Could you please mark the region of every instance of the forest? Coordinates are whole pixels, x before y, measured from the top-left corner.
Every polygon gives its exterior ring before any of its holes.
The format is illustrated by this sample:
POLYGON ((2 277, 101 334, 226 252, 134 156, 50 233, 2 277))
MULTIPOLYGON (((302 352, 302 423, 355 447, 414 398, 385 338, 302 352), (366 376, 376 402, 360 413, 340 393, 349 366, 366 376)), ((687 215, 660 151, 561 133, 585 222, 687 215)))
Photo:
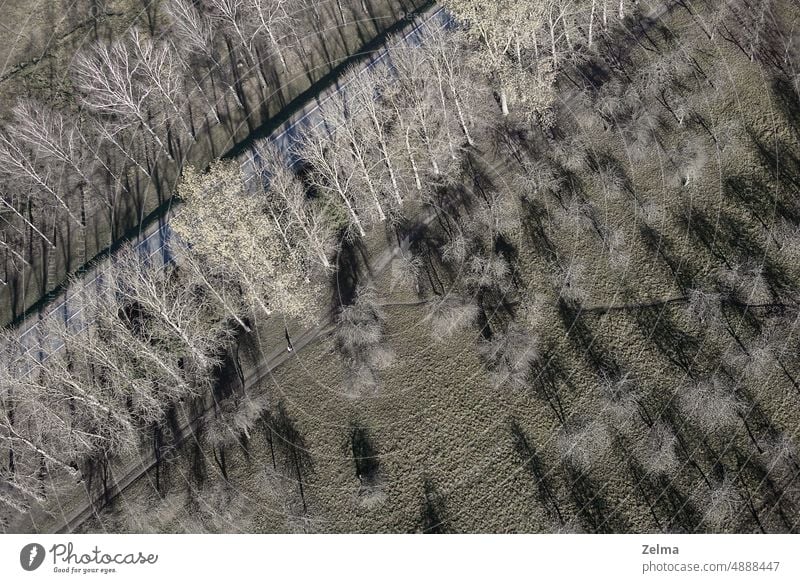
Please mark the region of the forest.
MULTIPOLYGON (((773 0, 714 0, 665 2, 585 0, 445 0, 408 19, 408 27, 389 34, 381 59, 347 66, 311 116, 295 124, 289 141, 257 134, 233 155, 182 165, 165 249, 154 255, 126 242, 113 251, 98 277, 71 276, 72 312, 66 317, 37 316, 34 347, 10 325, 0 340, 0 522, 6 531, 151 532, 797 532, 800 513, 800 385, 798 292, 800 288, 800 52, 798 7, 773 0)), ((283 0, 162 0, 151 16, 127 28, 125 39, 80 52, 71 69, 79 115, 20 99, 0 131, 6 273, 32 263, 35 252, 117 206, 103 197, 132 195, 131 177, 153 174, 161 158, 176 159, 206 132, 208 119, 230 118, 219 109, 254 110, 279 78, 265 72, 309 62, 298 21, 345 18, 342 2, 310 3, 296 15, 283 0)))

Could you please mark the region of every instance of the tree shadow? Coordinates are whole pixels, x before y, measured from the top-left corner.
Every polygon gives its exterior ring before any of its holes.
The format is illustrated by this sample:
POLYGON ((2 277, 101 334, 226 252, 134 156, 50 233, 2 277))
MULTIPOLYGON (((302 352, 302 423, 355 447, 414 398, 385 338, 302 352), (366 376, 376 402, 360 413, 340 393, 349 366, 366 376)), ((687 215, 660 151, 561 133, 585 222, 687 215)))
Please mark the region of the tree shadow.
POLYGON ((336 314, 342 307, 350 305, 355 301, 357 289, 362 277, 364 267, 361 258, 364 254, 363 243, 348 237, 342 237, 342 242, 336 257, 336 270, 332 277, 332 286, 333 294, 331 300, 331 311, 336 314))
POLYGON ((422 505, 419 522, 419 529, 424 534, 446 534, 452 532, 449 523, 444 498, 439 492, 435 485, 429 478, 425 478, 423 484, 423 495, 424 499, 422 505))
POLYGON ((617 512, 610 508, 604 494, 605 487, 594 480, 587 473, 579 471, 568 462, 564 464, 567 478, 567 485, 576 508, 578 517, 586 530, 590 532, 600 534, 629 532, 626 522, 617 512))
POLYGON ((621 370, 618 364, 608 351, 600 344, 599 340, 584 320, 583 307, 575 301, 569 300, 563 297, 559 297, 558 304, 558 313, 567 335, 576 350, 584 356, 592 369, 602 376, 612 379, 620 378, 621 370))
POLYGON ((380 459, 374 442, 366 427, 356 422, 351 422, 349 436, 349 448, 353 460, 355 472, 355 476, 363 486, 374 486, 379 481, 380 475, 380 459))
POLYGON ((509 426, 513 448, 520 459, 524 468, 533 480, 537 488, 537 499, 551 517, 557 520, 562 526, 565 522, 556 493, 556 489, 551 480, 551 473, 544 463, 535 447, 530 444, 523 430, 516 420, 511 419, 509 426))
POLYGON ((279 458, 284 471, 292 475, 296 481, 299 495, 303 505, 303 510, 307 511, 307 507, 304 484, 308 475, 314 472, 314 463, 304 437, 287 411, 282 400, 278 405, 274 414, 266 409, 258 421, 269 447, 273 469, 278 469, 279 458))
POLYGON ((652 342, 666 359, 694 379, 694 367, 700 348, 698 341, 694 336, 684 331, 675 323, 674 318, 669 314, 669 305, 645 306, 635 311, 635 321, 643 336, 652 342))
POLYGON ((642 223, 639 228, 639 233, 646 249, 651 253, 658 255, 671 271, 675 282, 684 294, 689 290, 693 288, 696 277, 696 272, 691 266, 689 262, 677 254, 671 242, 665 235, 655 228, 646 223, 642 223))

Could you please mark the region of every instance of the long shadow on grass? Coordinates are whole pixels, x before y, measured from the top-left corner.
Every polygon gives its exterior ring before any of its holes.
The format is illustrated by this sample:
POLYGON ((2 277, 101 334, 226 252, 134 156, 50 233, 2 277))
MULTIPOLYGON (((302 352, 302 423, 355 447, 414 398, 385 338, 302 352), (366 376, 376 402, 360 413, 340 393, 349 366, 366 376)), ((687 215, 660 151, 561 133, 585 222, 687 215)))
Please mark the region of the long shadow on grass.
POLYGON ((509 423, 509 429, 513 447, 527 473, 532 479, 537 488, 537 499, 555 523, 556 519, 561 526, 565 523, 560 504, 556 494, 556 488, 552 481, 552 473, 545 465, 536 447, 530 443, 525 433, 517 421, 512 419, 509 423))
POLYGON ((447 513, 444 498, 438 490, 434 483, 429 478, 425 478, 423 485, 423 500, 419 522, 419 527, 422 533, 427 534, 444 534, 452 532, 448 522, 447 513))

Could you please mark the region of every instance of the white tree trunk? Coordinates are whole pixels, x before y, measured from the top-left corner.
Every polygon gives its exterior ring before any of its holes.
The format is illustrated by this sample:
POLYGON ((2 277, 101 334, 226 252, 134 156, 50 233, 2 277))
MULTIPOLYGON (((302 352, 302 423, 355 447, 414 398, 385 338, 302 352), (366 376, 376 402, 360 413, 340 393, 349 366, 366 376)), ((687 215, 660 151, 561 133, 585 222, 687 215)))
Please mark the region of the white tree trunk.
POLYGON ((406 128, 405 137, 407 151, 411 164, 417 190, 422 190, 422 186, 417 165, 415 159, 411 146, 410 141, 410 127, 406 128))

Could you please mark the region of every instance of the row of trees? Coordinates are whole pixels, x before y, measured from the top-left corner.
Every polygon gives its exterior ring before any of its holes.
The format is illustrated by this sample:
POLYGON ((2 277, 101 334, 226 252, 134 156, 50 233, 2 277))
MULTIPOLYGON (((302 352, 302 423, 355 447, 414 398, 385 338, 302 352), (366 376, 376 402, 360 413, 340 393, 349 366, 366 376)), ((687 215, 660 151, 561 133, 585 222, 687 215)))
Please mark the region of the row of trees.
POLYGON ((222 309, 206 291, 205 282, 193 277, 193 272, 170 266, 159 270, 137 251, 125 250, 97 281, 82 288, 79 279, 73 282, 75 294, 73 307, 80 307, 69 320, 44 316, 34 330, 38 342, 22 341, 13 329, 3 334, 3 365, 0 369, 0 440, 6 453, 3 465, 2 501, 16 509, 24 509, 31 499, 42 499, 53 488, 69 487, 68 476, 92 480, 97 472, 107 472, 111 460, 140 451, 149 432, 164 422, 167 414, 178 403, 196 396, 205 397, 216 380, 216 370, 234 333, 222 309))
POLYGON ((217 162, 206 174, 187 169, 178 191, 185 205, 173 222, 174 230, 190 245, 198 260, 192 263, 209 270, 209 281, 222 278, 228 286, 240 287, 243 301, 228 302, 232 317, 240 319, 242 313, 278 313, 315 322, 342 237, 358 240, 374 225, 394 225, 403 220, 406 202, 432 202, 436 186, 452 182, 459 171, 464 149, 485 126, 485 94, 469 89, 471 77, 457 59, 457 49, 444 31, 428 29, 420 46, 411 48, 397 43, 386 62, 378 62, 365 71, 350 71, 341 82, 344 90, 327 97, 319 108, 319 121, 309 122, 287 154, 268 141, 256 143, 243 170, 233 162, 217 162))
MULTIPOLYGON (((315 323, 341 235, 357 239, 375 224, 399 222, 407 200, 427 201, 436 185, 452 180, 477 127, 476 93, 467 91, 470 82, 446 33, 429 30, 421 47, 392 49, 390 63, 377 64, 364 74, 353 72, 345 76, 346 90, 329 98, 321 108, 322 124, 308 128, 288 156, 266 141, 253 147, 247 178, 235 162, 217 162, 206 174, 187 169, 178 191, 185 204, 172 225, 182 242, 172 242, 173 261, 162 268, 131 249, 122 252, 95 283, 87 286, 70 302, 80 313, 68 322, 44 316, 36 330, 40 345, 31 348, 10 330, 5 336, 0 440, 7 446, 8 460, 3 467, 3 501, 18 510, 47 494, 48 485, 62 487, 69 476, 108 476, 109 464, 146 446, 178 402, 205 399, 217 380, 226 347, 237 332, 249 332, 255 317, 274 315, 315 323)), ((374 373, 388 363, 391 356, 380 347, 380 313, 370 292, 364 291, 338 314, 340 343, 359 392, 378 384, 374 373)), ((236 434, 247 434, 259 411, 240 415, 215 404, 216 416, 236 434)), ((145 132, 154 140, 160 137, 154 124, 145 132)), ((213 396, 228 399, 230 391, 214 391, 213 396)), ((101 91, 93 99, 111 106, 101 91)), ((237 407, 252 401, 236 397, 237 407)), ((105 71, 103 83, 114 82, 105 71)), ((151 115, 138 121, 153 123, 151 115)))
POLYGON ((40 286, 48 291, 62 276, 114 241, 160 201, 152 201, 151 185, 160 193, 165 165, 182 164, 189 145, 221 124, 236 125, 270 102, 270 97, 285 89, 276 86, 288 73, 299 74, 305 65, 315 62, 318 45, 331 41, 325 31, 332 23, 355 26, 355 14, 365 9, 362 2, 338 2, 336 11, 313 2, 289 2, 285 0, 169 0, 160 4, 144 25, 136 22, 123 34, 110 40, 98 39, 71 58, 65 99, 47 101, 40 96, 21 97, 0 131, 0 250, 5 268, 1 284, 13 284, 13 295, 29 293, 21 287, 33 272, 42 273, 40 286))
POLYGON ((532 116, 546 123, 546 115, 555 96, 553 86, 556 73, 564 61, 575 62, 584 53, 594 51, 597 39, 601 34, 608 35, 612 28, 624 20, 633 2, 629 0, 530 0, 518 2, 510 0, 488 3, 477 0, 448 0, 443 3, 464 24, 463 31, 473 49, 468 55, 474 65, 485 69, 489 77, 491 87, 498 96, 503 115, 508 115, 512 108, 524 116, 532 116))

